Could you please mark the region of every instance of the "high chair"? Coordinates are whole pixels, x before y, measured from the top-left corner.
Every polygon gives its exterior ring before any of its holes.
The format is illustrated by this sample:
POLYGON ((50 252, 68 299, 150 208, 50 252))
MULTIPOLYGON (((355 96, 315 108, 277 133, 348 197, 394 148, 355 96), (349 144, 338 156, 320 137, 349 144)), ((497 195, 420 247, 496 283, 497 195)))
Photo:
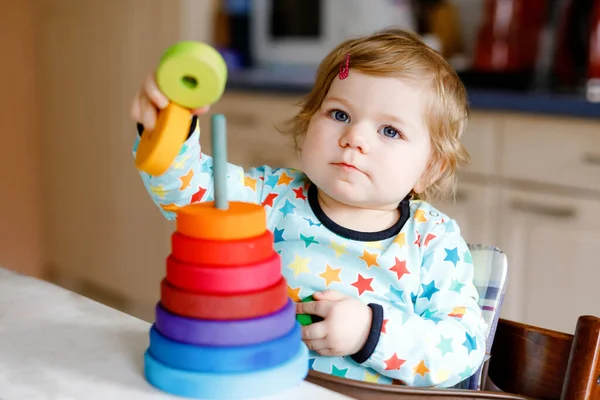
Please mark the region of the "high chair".
POLYGON ((486 389, 493 390, 500 390, 546 400, 600 400, 600 318, 592 316, 582 316, 578 319, 574 335, 564 333, 506 320, 500 318, 496 333, 496 337, 492 347, 486 389))
POLYGON ((361 400, 377 399, 378 400, 403 398, 401 395, 422 399, 443 397, 445 400, 456 399, 483 398, 506 399, 524 399, 524 397, 495 393, 494 394, 479 392, 483 385, 483 377, 488 376, 485 372, 493 342, 504 296, 507 276, 507 257, 498 247, 476 244, 469 244, 474 266, 474 281, 479 293, 479 304, 483 312, 483 318, 488 325, 486 344, 486 357, 483 364, 476 373, 453 388, 444 390, 430 389, 408 388, 396 385, 383 385, 349 380, 310 370, 307 380, 313 383, 361 400))

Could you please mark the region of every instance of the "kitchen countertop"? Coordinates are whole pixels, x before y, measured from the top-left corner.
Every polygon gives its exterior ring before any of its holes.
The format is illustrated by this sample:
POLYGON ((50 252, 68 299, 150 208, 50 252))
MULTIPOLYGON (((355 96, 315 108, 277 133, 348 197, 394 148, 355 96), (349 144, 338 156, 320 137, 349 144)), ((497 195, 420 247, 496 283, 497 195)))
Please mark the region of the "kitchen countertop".
MULTIPOLYGON (((149 343, 148 333, 151 324, 44 281, 18 274, 0 267, 0 400, 27 400, 50 399, 56 400, 95 399, 128 400, 183 399, 163 392, 148 384, 143 374, 143 355, 149 343)), ((298 386, 277 394, 267 399, 306 400, 337 400, 352 399, 303 380, 298 386)))
MULTIPOLYGON (((472 110, 490 110, 540 114, 547 114, 555 116, 561 116, 600 119, 600 103, 594 103, 587 101, 583 95, 558 94, 547 92, 516 92, 467 88, 469 97, 470 106, 472 110)), ((277 93, 280 94, 306 94, 310 89, 313 81, 314 69, 306 68, 284 68, 279 69, 260 69, 242 70, 230 72, 227 84, 227 90, 233 90, 277 93)))

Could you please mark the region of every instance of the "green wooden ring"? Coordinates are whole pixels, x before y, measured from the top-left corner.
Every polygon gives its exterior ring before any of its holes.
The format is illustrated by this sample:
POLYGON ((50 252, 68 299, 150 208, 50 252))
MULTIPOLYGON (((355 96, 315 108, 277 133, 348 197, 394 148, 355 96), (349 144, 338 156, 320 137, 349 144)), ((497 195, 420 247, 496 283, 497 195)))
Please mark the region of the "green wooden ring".
POLYGON ((194 41, 181 41, 167 49, 161 59, 156 71, 156 81, 159 88, 166 97, 183 107, 191 109, 199 108, 215 103, 223 94, 227 78, 227 67, 223 58, 216 49, 205 43, 194 41))
MULTIPOLYGON (((319 316, 315 315, 307 314, 297 314, 296 316, 296 320, 303 326, 307 326, 313 323, 319 322, 323 320, 323 318, 319 316)), ((302 300, 302 302, 306 302, 315 301, 314 297, 311 295, 302 300)))

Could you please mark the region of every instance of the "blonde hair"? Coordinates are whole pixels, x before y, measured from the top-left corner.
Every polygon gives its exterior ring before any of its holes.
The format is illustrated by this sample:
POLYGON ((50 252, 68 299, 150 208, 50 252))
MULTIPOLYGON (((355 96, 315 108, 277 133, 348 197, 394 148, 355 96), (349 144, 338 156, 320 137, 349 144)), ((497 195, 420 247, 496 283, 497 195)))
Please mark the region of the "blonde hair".
POLYGON ((432 92, 428 106, 426 120, 432 143, 432 161, 426 175, 427 182, 426 189, 420 194, 413 193, 413 198, 428 200, 454 193, 456 185, 457 170, 470 161, 470 156, 460 140, 466 125, 468 114, 467 93, 461 81, 453 69, 442 56, 424 43, 417 34, 397 29, 387 29, 371 35, 348 40, 340 44, 327 55, 318 68, 314 85, 311 91, 300 104, 300 110, 289 122, 289 128, 281 131, 291 133, 294 137, 296 149, 300 150, 299 143, 307 131, 310 120, 320 107, 333 81, 339 74, 340 64, 344 61, 346 53, 350 53, 350 71, 354 70, 373 75, 395 76, 411 80, 419 84, 428 83, 432 92))

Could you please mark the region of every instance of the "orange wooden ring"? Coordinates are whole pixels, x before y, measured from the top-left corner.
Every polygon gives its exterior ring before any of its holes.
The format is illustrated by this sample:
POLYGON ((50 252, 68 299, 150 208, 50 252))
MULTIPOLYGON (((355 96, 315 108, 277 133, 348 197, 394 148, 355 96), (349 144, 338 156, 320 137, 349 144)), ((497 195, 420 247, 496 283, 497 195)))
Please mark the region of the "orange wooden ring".
POLYGON ((169 255, 167 260, 166 278, 169 283, 181 289, 202 293, 228 293, 232 294, 263 290, 277 283, 281 278, 281 260, 278 253, 272 251, 271 256, 266 260, 254 263, 242 263, 235 266, 224 267, 219 265, 193 264, 182 262, 169 255))
POLYGON ((266 214, 264 208, 258 204, 236 201, 230 201, 228 209, 222 210, 215 207, 214 202, 194 203, 177 210, 176 231, 186 236, 198 239, 220 240, 224 241, 244 239, 259 236, 266 230, 266 214))
POLYGON ((234 320, 261 317, 275 312, 283 308, 288 300, 286 280, 282 277, 276 284, 258 291, 230 294, 196 293, 179 289, 169 283, 166 278, 161 281, 161 303, 163 307, 175 314, 186 317, 210 320, 234 320))
POLYGON ((244 263, 250 264, 262 261, 268 259, 273 252, 274 237, 271 231, 265 230, 262 235, 243 239, 223 241, 191 238, 175 231, 171 236, 171 253, 175 258, 184 262, 196 264, 209 264, 225 266, 233 266, 244 263))
POLYGON ((155 128, 151 131, 144 131, 138 144, 135 162, 137 168, 151 175, 158 176, 163 174, 172 164, 179 152, 189 133, 190 123, 192 116, 191 111, 176 104, 171 102, 167 107, 161 110, 158 114, 155 128))

